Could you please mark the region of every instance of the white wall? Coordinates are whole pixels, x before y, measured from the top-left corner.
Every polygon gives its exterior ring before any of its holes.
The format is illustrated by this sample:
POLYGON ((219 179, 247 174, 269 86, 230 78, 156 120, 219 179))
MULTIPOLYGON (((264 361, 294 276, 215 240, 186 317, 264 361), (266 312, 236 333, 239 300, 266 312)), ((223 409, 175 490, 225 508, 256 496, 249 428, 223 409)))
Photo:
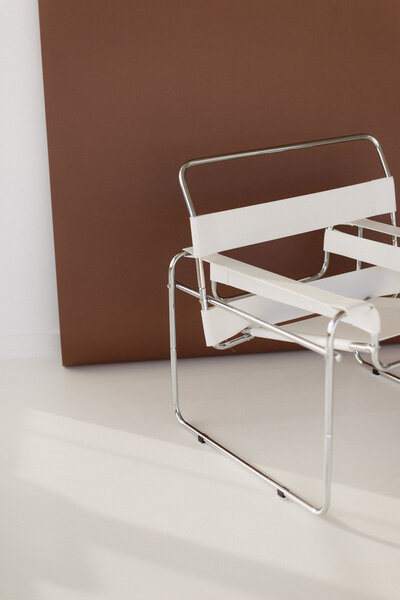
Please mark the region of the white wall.
POLYGON ((58 316, 47 151, 39 27, 37 0, 0 0, 0 358, 44 355, 58 347, 58 316))

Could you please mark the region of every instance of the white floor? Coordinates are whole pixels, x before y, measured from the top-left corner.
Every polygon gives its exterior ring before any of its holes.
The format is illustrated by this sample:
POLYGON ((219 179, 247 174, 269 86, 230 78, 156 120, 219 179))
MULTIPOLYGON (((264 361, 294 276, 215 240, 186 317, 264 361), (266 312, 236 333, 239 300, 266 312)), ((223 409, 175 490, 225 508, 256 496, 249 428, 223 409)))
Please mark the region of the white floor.
MULTIPOLYGON (((168 362, 156 362, 63 369, 57 357, 2 361, 0 377, 2 403, 0 469, 0 600, 158 600, 269 599, 378 600, 400 599, 400 387, 357 366, 349 356, 337 368, 335 418, 333 502, 327 517, 315 517, 286 500, 280 500, 273 489, 208 447, 200 444, 174 420, 171 405, 168 362)), ((182 408, 184 415, 312 499, 318 500, 321 459, 323 359, 309 353, 293 353, 181 361, 182 408)), ((387 353, 393 357, 400 349, 392 346, 387 353)))

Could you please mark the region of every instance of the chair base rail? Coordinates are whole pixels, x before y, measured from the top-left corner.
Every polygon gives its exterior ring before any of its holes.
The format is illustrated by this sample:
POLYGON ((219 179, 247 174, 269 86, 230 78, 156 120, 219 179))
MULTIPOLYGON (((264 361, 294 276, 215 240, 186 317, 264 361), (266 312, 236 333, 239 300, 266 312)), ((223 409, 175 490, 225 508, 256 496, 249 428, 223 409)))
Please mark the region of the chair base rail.
POLYGON ((323 505, 320 507, 315 506, 307 500, 296 493, 281 483, 274 479, 258 468, 245 460, 232 451, 228 449, 203 431, 199 430, 195 426, 184 419, 180 411, 176 411, 176 416, 180 424, 182 425, 197 437, 198 441, 203 444, 207 443, 212 447, 224 455, 230 458, 235 462, 248 470, 276 489, 279 497, 289 499, 316 515, 320 515, 327 511, 329 505, 323 505))
POLYGON ((400 377, 390 372, 385 371, 377 369, 375 365, 367 361, 362 358, 359 352, 354 352, 355 358, 358 364, 371 371, 375 375, 379 375, 397 383, 400 383, 400 377))

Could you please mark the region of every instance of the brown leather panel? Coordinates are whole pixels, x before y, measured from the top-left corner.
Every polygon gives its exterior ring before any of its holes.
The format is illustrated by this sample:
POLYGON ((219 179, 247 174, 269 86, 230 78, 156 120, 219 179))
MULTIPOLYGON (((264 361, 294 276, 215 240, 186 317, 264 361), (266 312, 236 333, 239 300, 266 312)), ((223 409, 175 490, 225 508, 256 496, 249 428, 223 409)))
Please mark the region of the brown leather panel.
MULTIPOLYGON (((190 242, 187 214, 177 179, 179 165, 194 157, 362 132, 372 133, 381 140, 395 178, 400 174, 399 116, 400 76, 398 71, 400 6, 397 0, 216 0, 210 1, 184 0, 39 0, 62 344, 64 365, 163 358, 168 355, 167 269, 170 257, 190 242)), ((321 190, 380 176, 381 172, 372 147, 364 143, 305 151, 202 168, 188 173, 198 213, 321 190)), ((250 248, 245 255, 255 263, 295 277, 319 270, 322 261, 321 233, 313 233, 287 245, 284 240, 250 248)), ((184 357, 212 353, 204 347, 197 301, 192 298, 178 298, 179 354, 184 357)), ((259 341, 234 349, 239 352, 282 349, 282 343, 259 341)), ((184 279, 189 264, 178 268, 178 279, 184 279)), ((344 266, 336 259, 334 269, 344 266)))

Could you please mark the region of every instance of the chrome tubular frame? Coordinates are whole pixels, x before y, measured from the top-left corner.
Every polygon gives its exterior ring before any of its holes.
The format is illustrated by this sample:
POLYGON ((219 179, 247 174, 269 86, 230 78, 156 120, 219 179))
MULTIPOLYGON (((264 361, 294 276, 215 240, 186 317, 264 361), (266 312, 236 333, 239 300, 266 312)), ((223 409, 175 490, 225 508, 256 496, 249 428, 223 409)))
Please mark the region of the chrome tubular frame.
POLYGON ((176 333, 175 290, 178 289, 200 299, 200 293, 175 281, 175 268, 178 261, 189 254, 184 251, 175 256, 170 263, 168 284, 169 292, 170 351, 173 405, 176 418, 185 428, 198 437, 199 441, 207 443, 275 488, 280 496, 288 498, 316 515, 323 515, 328 509, 330 504, 332 471, 333 400, 333 381, 335 360, 340 360, 340 355, 334 351, 334 337, 337 326, 345 313, 340 311, 329 323, 327 333, 327 346, 323 347, 302 338, 286 332, 278 327, 251 316, 225 302, 217 300, 209 296, 205 299, 209 303, 244 317, 258 325, 285 334, 288 339, 316 352, 325 357, 325 388, 324 392, 325 402, 323 468, 323 496, 321 506, 316 506, 281 483, 277 481, 224 446, 204 432, 185 420, 180 409, 179 398, 177 360, 176 333))
MULTIPOLYGON (((175 415, 179 422, 202 442, 206 443, 259 477, 277 490, 279 496, 288 498, 316 515, 323 515, 329 509, 331 494, 332 465, 333 413, 333 386, 335 361, 340 361, 341 355, 334 350, 334 339, 337 327, 346 313, 340 312, 330 321, 327 329, 326 346, 322 346, 286 331, 278 326, 254 317, 230 304, 233 300, 254 295, 247 293, 228 298, 221 298, 218 293, 216 282, 211 281, 212 296, 207 295, 202 258, 195 258, 198 284, 197 291, 175 281, 175 266, 181 258, 190 256, 188 252, 182 251, 175 256, 170 263, 168 284, 169 294, 170 350, 173 404, 175 415), (177 289, 198 299, 203 310, 207 310, 209 305, 218 307, 244 318, 250 323, 282 335, 289 341, 296 343, 323 356, 325 360, 323 472, 322 479, 323 489, 321 506, 316 506, 239 456, 190 423, 182 416, 179 401, 176 337, 175 289, 177 289)), ((197 216, 185 177, 188 168, 195 166, 300 149, 351 141, 366 140, 373 144, 377 152, 386 177, 391 176, 383 151, 378 141, 371 135, 362 134, 328 139, 320 140, 192 160, 182 166, 179 173, 179 181, 186 204, 190 216, 197 216)), ((373 370, 377 374, 381 374, 400 383, 400 378, 390 373, 390 370, 400 365, 400 361, 388 364, 381 363, 379 359, 379 341, 375 337, 370 344, 354 344, 352 350, 358 363, 373 370), (359 353, 370 353, 372 363, 364 360, 359 353)), ((247 341, 253 338, 245 329, 237 337, 216 345, 216 349, 223 350, 247 341)), ((300 281, 309 282, 320 278, 325 275, 329 265, 330 254, 325 251, 323 264, 319 272, 300 281)), ((392 225, 396 225, 395 214, 393 211, 390 215, 392 225)), ((392 244, 397 246, 397 237, 392 237, 392 244)), ((363 236, 362 227, 358 229, 358 236, 363 236)), ((355 268, 359 269, 363 265, 358 261, 355 268)))
MULTIPOLYGON (((373 364, 367 361, 362 358, 359 351, 355 351, 354 355, 357 361, 361 366, 365 367, 370 370, 376 375, 380 375, 393 381, 400 384, 400 377, 381 368, 377 368, 375 360, 373 364)), ((399 366, 398 362, 394 365, 399 366)), ((392 366, 391 368, 396 368, 392 366)))
POLYGON ((396 368, 400 367, 400 361, 396 361, 389 363, 382 363, 379 357, 379 344, 374 342, 373 347, 370 353, 371 355, 371 362, 367 361, 362 358, 361 354, 362 350, 353 352, 358 363, 368 369, 372 369, 372 372, 376 375, 381 375, 389 379, 398 383, 400 382, 400 377, 392 373, 391 371, 396 368))

